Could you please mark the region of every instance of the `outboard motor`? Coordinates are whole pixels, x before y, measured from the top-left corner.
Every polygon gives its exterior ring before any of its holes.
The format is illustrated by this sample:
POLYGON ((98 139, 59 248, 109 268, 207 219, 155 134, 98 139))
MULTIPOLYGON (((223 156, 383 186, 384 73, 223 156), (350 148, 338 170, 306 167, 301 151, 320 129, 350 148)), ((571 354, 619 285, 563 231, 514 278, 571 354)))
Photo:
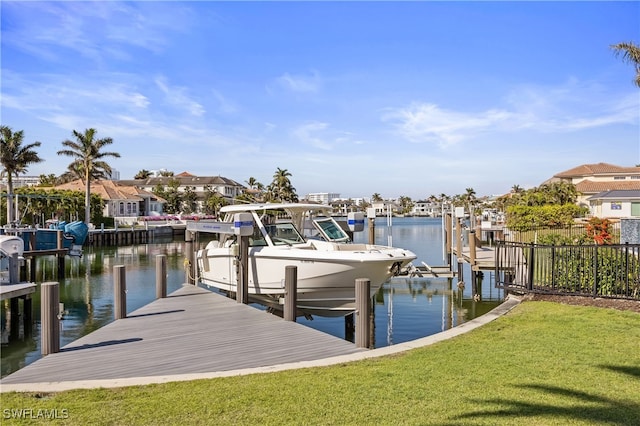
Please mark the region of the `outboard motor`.
POLYGON ((65 238, 72 240, 72 245, 70 249, 68 254, 71 256, 82 256, 83 251, 82 248, 88 234, 88 226, 84 222, 80 221, 74 221, 64 226, 64 234, 65 238))

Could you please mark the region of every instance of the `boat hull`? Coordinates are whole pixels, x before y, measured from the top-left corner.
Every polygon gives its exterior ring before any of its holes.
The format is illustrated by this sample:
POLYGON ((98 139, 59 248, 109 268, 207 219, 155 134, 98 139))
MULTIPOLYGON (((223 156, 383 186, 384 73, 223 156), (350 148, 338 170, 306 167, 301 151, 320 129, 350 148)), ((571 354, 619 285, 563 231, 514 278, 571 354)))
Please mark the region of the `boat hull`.
MULTIPOLYGON (((361 278, 370 279, 371 295, 375 294, 382 284, 415 258, 412 252, 400 249, 363 245, 343 245, 315 242, 303 247, 253 247, 249 249, 248 266, 248 290, 250 295, 267 296, 275 300, 284 295, 284 279, 286 266, 293 266, 297 267, 297 299, 298 309, 304 313, 313 313, 319 315, 344 315, 353 311, 355 296, 355 280, 361 278)), ((222 290, 234 292, 238 289, 234 250, 230 248, 203 249, 196 254, 202 283, 222 290)))

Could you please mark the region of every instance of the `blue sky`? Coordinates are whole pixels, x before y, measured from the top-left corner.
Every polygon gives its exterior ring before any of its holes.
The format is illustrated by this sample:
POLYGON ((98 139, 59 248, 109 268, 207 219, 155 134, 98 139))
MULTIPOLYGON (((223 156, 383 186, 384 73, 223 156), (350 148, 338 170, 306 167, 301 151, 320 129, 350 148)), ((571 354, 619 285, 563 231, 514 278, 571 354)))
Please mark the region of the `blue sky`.
POLYGON ((408 196, 416 200, 443 193, 453 196, 473 187, 477 195, 503 194, 516 185, 526 188, 538 185, 556 173, 587 163, 607 162, 622 166, 640 164, 640 90, 633 84, 634 68, 615 56, 609 45, 625 41, 640 44, 640 2, 150 2, 13 2, 1 1, 1 123, 25 132, 25 142, 42 141, 38 152, 45 162, 29 167, 28 175, 63 174, 71 159, 55 155, 73 130, 98 129, 98 137, 111 137, 121 158, 108 161, 127 180, 143 169, 225 176, 242 183, 252 177, 267 185, 277 168, 287 169, 300 197, 311 192, 336 192, 346 197, 408 196))

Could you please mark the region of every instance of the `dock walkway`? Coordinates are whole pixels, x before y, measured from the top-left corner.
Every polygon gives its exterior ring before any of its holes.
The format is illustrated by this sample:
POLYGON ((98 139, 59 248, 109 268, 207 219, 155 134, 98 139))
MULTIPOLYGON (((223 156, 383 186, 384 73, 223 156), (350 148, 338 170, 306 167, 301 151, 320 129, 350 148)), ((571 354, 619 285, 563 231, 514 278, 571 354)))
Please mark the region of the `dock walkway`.
POLYGON ((161 377, 228 371, 316 360, 367 351, 339 338, 294 322, 286 321, 256 308, 238 303, 219 294, 191 285, 186 285, 166 298, 159 299, 129 314, 126 318, 115 321, 61 348, 60 352, 48 355, 0 380, 3 390, 29 388, 29 384, 57 383, 57 388, 78 387, 78 382, 101 382, 117 383, 119 379, 161 377))

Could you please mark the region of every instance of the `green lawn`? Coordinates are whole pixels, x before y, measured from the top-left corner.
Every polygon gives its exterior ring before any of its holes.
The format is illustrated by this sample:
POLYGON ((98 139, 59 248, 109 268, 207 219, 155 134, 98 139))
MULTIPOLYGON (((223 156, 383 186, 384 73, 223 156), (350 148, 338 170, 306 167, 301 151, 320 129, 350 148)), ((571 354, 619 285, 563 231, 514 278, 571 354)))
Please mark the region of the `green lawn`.
POLYGON ((569 306, 546 302, 524 302, 508 314, 481 328, 444 342, 398 355, 328 367, 186 382, 113 389, 67 391, 53 394, 2 394, 2 424, 25 424, 24 420, 10 420, 10 409, 31 409, 31 417, 50 415, 54 409, 61 418, 51 421, 60 424, 171 425, 175 424, 302 425, 392 425, 396 424, 443 425, 511 424, 516 425, 584 425, 640 425, 640 314, 600 308, 569 306))

